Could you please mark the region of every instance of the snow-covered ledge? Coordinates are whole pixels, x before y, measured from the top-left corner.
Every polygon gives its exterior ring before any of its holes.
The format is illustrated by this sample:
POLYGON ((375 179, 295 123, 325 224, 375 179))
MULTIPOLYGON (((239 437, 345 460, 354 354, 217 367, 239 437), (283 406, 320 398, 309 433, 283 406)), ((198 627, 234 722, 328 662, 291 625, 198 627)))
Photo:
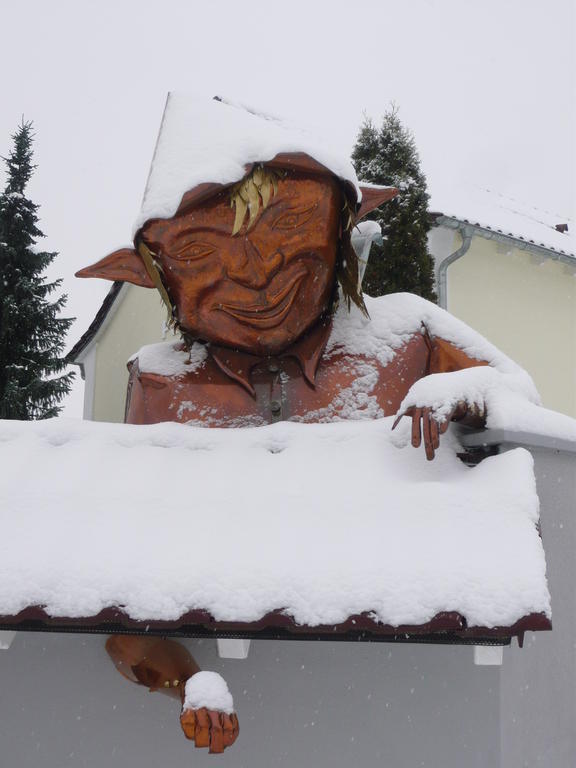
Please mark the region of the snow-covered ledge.
POLYGON ((488 429, 479 431, 462 431, 460 438, 461 443, 468 448, 480 448, 498 445, 503 447, 512 445, 538 448, 548 450, 576 453, 576 440, 528 431, 507 429, 488 429))
POLYGON ((0 489, 0 507, 19 513, 1 518, 0 540, 12 543, 3 549, 0 607, 7 629, 12 629, 11 611, 42 606, 45 616, 74 621, 76 626, 112 606, 121 605, 129 621, 179 622, 189 611, 201 611, 223 622, 248 625, 278 610, 295 625, 309 628, 343 624, 347 618, 369 613, 382 627, 420 626, 454 607, 454 598, 469 627, 510 627, 531 614, 549 617, 549 597, 544 574, 544 553, 536 526, 539 512, 531 457, 523 450, 492 458, 471 471, 458 458, 460 447, 452 429, 446 433, 433 463, 410 446, 410 424, 404 423, 392 432, 393 416, 380 419, 316 424, 283 422, 253 429, 210 430, 181 424, 131 425, 60 419, 37 422, 3 422, 0 458, 9 469, 0 489), (165 552, 157 543, 168 531, 194 527, 196 540, 208 539, 214 518, 222 521, 216 565, 211 548, 195 548, 192 563, 188 549, 165 552), (355 485, 347 492, 318 478, 343 477, 355 466, 355 485), (231 488, 258 487, 258 491, 239 507, 231 488), (125 480, 153 475, 163 479, 155 488, 125 480), (287 494, 277 494, 287 477, 299 478, 287 494), (35 461, 35 485, 25 483, 25 470, 35 461), (134 539, 133 531, 138 529, 138 545, 126 552, 125 541, 134 539), (191 519, 190 492, 193 485, 196 515, 191 519), (223 461, 227 472, 227 485, 221 483, 223 461), (358 503, 357 488, 363 488, 362 504, 358 503), (150 569, 150 553, 154 553, 155 569, 150 569), (201 510, 215 510, 207 519, 201 510), (98 474, 92 470, 97 456, 98 474))

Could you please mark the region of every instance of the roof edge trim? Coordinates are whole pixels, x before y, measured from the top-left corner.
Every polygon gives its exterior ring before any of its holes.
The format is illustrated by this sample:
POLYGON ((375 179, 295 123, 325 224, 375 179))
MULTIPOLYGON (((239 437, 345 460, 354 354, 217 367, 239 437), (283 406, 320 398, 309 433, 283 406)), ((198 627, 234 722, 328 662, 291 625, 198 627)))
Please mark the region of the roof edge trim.
POLYGON ((103 301, 96 315, 88 328, 68 353, 66 356, 66 360, 73 364, 80 365, 83 361, 94 343, 96 343, 119 307, 127 289, 127 284, 119 281, 115 281, 103 301))
POLYGON ((444 226, 454 229, 459 229, 463 225, 473 228, 478 235, 490 240, 497 240, 508 243, 512 240, 520 250, 528 250, 546 258, 553 258, 574 266, 576 262, 576 255, 570 251, 563 251, 547 245, 529 240, 519 235, 504 232, 497 229, 493 229, 486 225, 482 225, 465 218, 459 218, 439 212, 434 212, 430 214, 436 226, 444 226))

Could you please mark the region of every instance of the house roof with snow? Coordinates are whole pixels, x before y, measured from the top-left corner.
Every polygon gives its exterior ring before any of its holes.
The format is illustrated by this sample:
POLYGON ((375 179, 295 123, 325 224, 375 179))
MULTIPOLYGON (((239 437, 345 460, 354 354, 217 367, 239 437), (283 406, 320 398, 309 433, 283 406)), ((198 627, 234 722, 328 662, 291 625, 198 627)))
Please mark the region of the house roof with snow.
POLYGON ((517 241, 518 245, 532 246, 549 252, 550 257, 558 256, 567 257, 572 260, 576 259, 575 229, 572 221, 555 213, 541 209, 493 190, 467 186, 456 186, 449 189, 432 191, 430 209, 437 224, 449 223, 470 225, 476 229, 478 234, 488 237, 500 235, 517 241), (568 231, 559 231, 558 226, 563 230, 566 226, 568 231))

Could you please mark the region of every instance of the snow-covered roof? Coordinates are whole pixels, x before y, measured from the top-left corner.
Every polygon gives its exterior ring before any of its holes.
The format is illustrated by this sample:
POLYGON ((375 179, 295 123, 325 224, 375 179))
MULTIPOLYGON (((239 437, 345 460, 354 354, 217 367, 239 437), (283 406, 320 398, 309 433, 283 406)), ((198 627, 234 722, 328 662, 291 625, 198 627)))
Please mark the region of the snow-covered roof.
POLYGON ((431 190, 430 210, 489 231, 533 244, 564 255, 576 258, 575 227, 570 219, 551 212, 539 209, 529 204, 492 190, 471 186, 457 185, 450 188, 431 190), (559 224, 568 224, 568 232, 560 232, 555 227, 559 224))
POLYGON ((174 215, 185 193, 201 184, 231 184, 243 178, 249 165, 256 162, 270 161, 280 153, 304 153, 354 187, 359 201, 363 197, 350 159, 331 149, 327 143, 284 120, 259 113, 242 105, 224 101, 201 98, 185 92, 171 92, 168 98, 141 210, 134 228, 136 232, 149 218, 167 218, 174 215))
POLYGON ((241 429, 204 429, 170 423, 148 426, 120 425, 57 419, 42 422, 2 422, 0 498, 0 615, 13 616, 32 607, 41 607, 47 616, 83 620, 113 607, 136 622, 159 622, 171 627, 195 614, 242 628, 276 614, 291 626, 334 627, 362 614, 377 628, 426 625, 440 615, 456 612, 468 628, 510 627, 530 615, 550 617, 544 553, 538 531, 538 506, 531 454, 521 448, 490 458, 471 469, 455 456, 460 447, 449 431, 433 463, 409 445, 409 426, 391 433, 391 419, 323 424, 279 423, 265 427, 241 429))

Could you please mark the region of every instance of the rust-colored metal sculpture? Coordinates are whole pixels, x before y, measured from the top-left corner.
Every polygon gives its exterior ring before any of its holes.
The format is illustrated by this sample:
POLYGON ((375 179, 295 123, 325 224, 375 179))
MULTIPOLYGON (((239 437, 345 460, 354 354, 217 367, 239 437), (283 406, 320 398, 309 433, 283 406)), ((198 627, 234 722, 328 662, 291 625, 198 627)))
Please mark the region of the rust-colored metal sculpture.
MULTIPOLYGON (((344 300, 365 309, 358 283, 357 259, 351 244, 350 229, 363 215, 392 197, 397 190, 368 187, 363 191, 363 204, 358 206, 353 189, 305 154, 277 156, 273 161, 251 167, 244 178, 230 187, 203 184, 187 192, 173 218, 148 220, 136 235, 134 249, 120 249, 77 275, 123 281, 158 290, 169 310, 169 319, 181 332, 183 350, 200 341, 206 351, 203 365, 178 376, 141 371, 138 360, 131 361, 126 422, 136 424, 176 421, 227 427, 270 423, 284 419, 316 421, 345 390, 353 386, 358 373, 357 365, 345 365, 341 354, 323 358, 340 285, 344 300)), ((446 341, 417 332, 386 366, 376 362, 379 383, 374 393, 383 415, 395 414, 410 386, 424 375, 486 364, 471 358, 446 341)), ((195 662, 177 642, 112 636, 106 646, 118 669, 131 680, 182 699, 183 682, 199 670, 195 662)), ((236 740, 238 720, 209 712, 184 712, 181 722, 187 737, 217 753, 236 740)), ((419 446, 423 440, 427 458, 432 459, 449 421, 440 426, 429 409, 412 409, 412 445, 419 446)), ((463 402, 452 412, 452 418, 482 421, 483 414, 471 413, 463 402)))
POLYGON ((207 747, 210 753, 221 753, 235 742, 239 731, 238 719, 235 713, 229 714, 206 708, 194 709, 184 707, 186 682, 195 674, 201 670, 184 646, 174 640, 137 636, 113 635, 106 641, 106 650, 120 673, 130 681, 146 687, 152 692, 159 692, 179 700, 182 705, 180 720, 182 729, 188 739, 195 741, 196 747, 207 747))

